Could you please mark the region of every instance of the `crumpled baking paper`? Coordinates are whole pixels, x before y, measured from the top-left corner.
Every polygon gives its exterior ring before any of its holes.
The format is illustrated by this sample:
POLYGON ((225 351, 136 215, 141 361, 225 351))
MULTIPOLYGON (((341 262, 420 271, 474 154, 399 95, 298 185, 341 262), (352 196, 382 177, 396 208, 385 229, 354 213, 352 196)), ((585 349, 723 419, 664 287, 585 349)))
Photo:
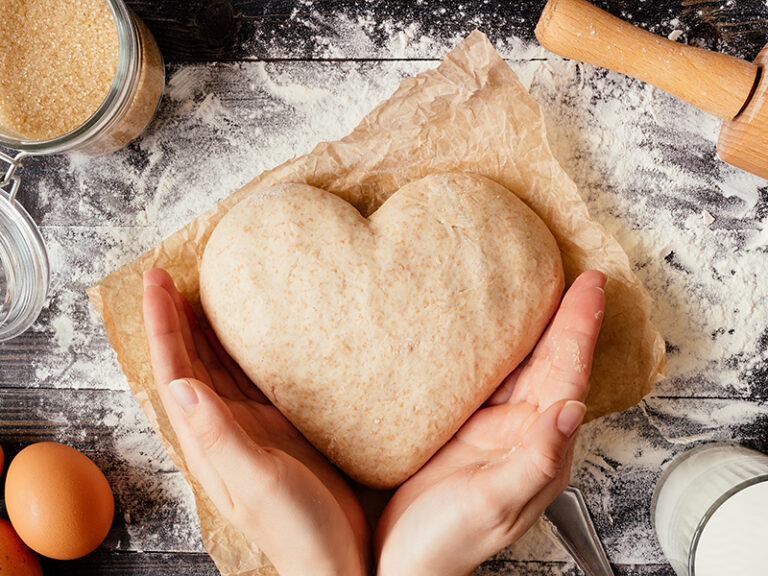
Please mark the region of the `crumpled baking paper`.
POLYGON ((175 464, 193 486, 205 546, 224 576, 270 576, 277 573, 261 551, 224 520, 190 475, 154 385, 142 317, 142 272, 152 267, 166 268, 199 312, 198 270, 206 242, 217 223, 231 207, 253 192, 284 182, 306 183, 333 192, 350 202, 364 215, 369 215, 402 185, 431 173, 458 171, 477 173, 495 180, 516 193, 547 223, 562 250, 567 284, 585 269, 599 269, 608 275, 606 311, 593 368, 588 405, 588 419, 634 406, 665 373, 665 343, 651 322, 652 300, 632 271, 625 252, 600 224, 592 220, 574 184, 551 154, 540 107, 482 33, 474 32, 447 55, 438 68, 403 81, 394 95, 371 111, 351 134, 337 142, 321 143, 312 152, 264 173, 174 234, 150 251, 116 271, 87 291, 102 317, 109 338, 131 388, 175 464))

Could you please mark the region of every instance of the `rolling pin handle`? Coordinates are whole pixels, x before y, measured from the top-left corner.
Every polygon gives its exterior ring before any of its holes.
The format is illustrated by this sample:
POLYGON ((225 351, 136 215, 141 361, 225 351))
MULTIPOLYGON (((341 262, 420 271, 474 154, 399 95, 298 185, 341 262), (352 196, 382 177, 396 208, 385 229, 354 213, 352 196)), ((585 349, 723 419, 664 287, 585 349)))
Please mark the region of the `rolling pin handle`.
POLYGON ((758 69, 756 65, 738 58, 678 43, 643 30, 607 13, 584 0, 548 0, 535 31, 537 39, 547 49, 562 56, 583 61, 616 71, 649 83, 678 97, 704 111, 724 119, 733 119, 745 107, 756 84, 758 69))

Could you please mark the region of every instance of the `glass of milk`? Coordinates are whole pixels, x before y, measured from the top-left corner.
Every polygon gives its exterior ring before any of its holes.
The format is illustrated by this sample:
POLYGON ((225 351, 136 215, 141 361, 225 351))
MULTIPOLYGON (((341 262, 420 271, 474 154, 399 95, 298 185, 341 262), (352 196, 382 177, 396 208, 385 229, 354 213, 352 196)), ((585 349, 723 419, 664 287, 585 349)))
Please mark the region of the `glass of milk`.
POLYGON ((713 443, 699 446, 684 453, 671 462, 658 481, 651 503, 651 517, 661 548, 678 576, 765 576, 768 572, 768 455, 733 444, 713 443))

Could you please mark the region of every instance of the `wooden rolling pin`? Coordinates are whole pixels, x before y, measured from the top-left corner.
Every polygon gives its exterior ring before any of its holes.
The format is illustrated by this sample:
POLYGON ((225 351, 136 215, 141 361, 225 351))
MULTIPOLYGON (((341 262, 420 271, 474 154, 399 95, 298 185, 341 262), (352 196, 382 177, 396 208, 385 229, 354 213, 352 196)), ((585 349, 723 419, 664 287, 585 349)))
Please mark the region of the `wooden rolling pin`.
POLYGON ((608 68, 652 84, 709 113, 724 119, 718 143, 718 155, 728 163, 768 179, 768 45, 764 48, 753 63, 730 56, 681 44, 647 32, 603 11, 584 0, 549 0, 537 25, 536 36, 544 47, 560 55, 608 68))

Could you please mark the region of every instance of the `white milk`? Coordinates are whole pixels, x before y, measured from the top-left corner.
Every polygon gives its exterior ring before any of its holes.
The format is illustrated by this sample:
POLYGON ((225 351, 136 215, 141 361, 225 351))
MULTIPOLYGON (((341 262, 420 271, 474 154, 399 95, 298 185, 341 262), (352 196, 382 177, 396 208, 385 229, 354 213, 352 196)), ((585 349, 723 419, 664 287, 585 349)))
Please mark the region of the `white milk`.
POLYGON ((678 576, 765 576, 768 572, 768 456, 739 446, 727 444, 707 444, 693 449, 681 455, 672 462, 657 483, 651 506, 651 515, 661 547, 678 576))

